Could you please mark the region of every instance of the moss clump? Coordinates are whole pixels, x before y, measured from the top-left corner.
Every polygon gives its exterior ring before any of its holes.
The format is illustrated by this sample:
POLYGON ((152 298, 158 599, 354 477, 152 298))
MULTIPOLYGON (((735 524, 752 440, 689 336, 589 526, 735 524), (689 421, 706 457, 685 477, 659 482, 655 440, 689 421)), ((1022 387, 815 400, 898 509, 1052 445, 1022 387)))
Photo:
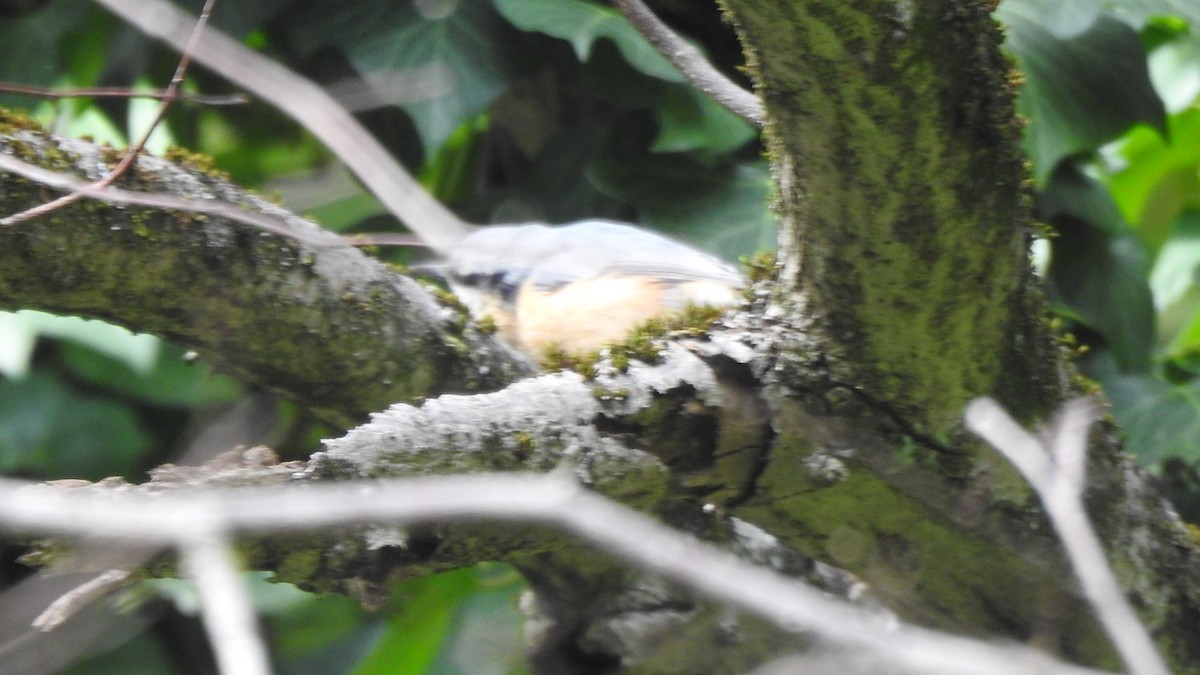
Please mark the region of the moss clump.
POLYGON ((521 459, 525 459, 531 456, 536 449, 536 443, 533 434, 527 431, 516 431, 513 435, 516 453, 521 459))
MULTIPOLYGON (((630 361, 637 360, 647 363, 655 363, 661 354, 664 337, 703 336, 724 314, 724 308, 701 305, 688 304, 682 310, 645 321, 633 327, 624 339, 606 346, 612 366, 620 372, 627 371, 630 361)), ((588 379, 596 377, 596 363, 601 357, 599 352, 572 352, 552 344, 544 349, 538 363, 544 370, 573 370, 588 379)))
POLYGON ((611 356, 614 367, 623 372, 627 369, 629 360, 634 359, 648 363, 657 362, 662 350, 662 339, 669 337, 702 336, 724 315, 724 308, 702 305, 687 304, 682 310, 649 320, 635 326, 621 342, 611 345, 611 356))
POLYGON ((308 580, 320 569, 321 553, 319 548, 300 550, 290 553, 283 559, 278 568, 276 574, 280 579, 299 580, 308 580))
POLYGON ((544 349, 539 360, 539 364, 544 370, 551 371, 568 370, 576 372, 588 380, 594 379, 597 375, 596 364, 600 357, 598 352, 590 352, 581 354, 568 351, 557 345, 551 344, 544 349))
POLYGON ((593 397, 600 401, 623 401, 629 397, 630 393, 629 388, 617 388, 597 387, 592 390, 593 397))
POLYGON ((740 261, 746 271, 747 276, 752 284, 772 279, 777 263, 776 251, 762 251, 752 256, 743 256, 740 261))
POLYGON ((16 131, 31 131, 43 134, 48 133, 44 127, 35 120, 22 112, 15 111, 4 108, 0 108, 0 133, 10 134, 16 131))
POLYGON ((491 335, 497 333, 498 327, 494 319, 491 315, 483 315, 476 323, 478 330, 485 335, 491 335))
POLYGON ((185 168, 225 181, 233 182, 232 176, 226 172, 217 168, 216 160, 210 156, 192 151, 178 146, 169 146, 162 157, 185 168))

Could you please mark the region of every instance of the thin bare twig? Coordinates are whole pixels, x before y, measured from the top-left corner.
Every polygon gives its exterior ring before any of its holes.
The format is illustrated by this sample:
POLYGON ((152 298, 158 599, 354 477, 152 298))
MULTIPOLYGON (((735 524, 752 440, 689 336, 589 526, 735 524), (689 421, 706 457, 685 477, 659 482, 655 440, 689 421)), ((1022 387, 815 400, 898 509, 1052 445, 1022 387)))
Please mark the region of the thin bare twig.
POLYGON ((1084 486, 1088 429, 1096 415, 1095 402, 1089 399, 1077 399, 1066 404, 1060 412, 1058 420, 1049 430, 1051 438, 1048 446, 1024 430, 993 399, 981 398, 972 402, 964 415, 967 426, 1007 457, 1024 475, 1041 499, 1043 506, 1061 541, 1084 593, 1130 672, 1136 675, 1167 675, 1168 671, 1149 634, 1128 602, 1109 565, 1098 537, 1088 518, 1081 499, 1084 486))
POLYGON ((32 626, 36 629, 46 632, 56 629, 84 606, 108 594, 125 583, 131 573, 127 570, 118 570, 114 569, 103 572, 59 597, 34 619, 32 626))
MULTIPOLYGON (((45 186, 99 199, 116 204, 126 204, 218 216, 253 226, 260 229, 320 247, 349 245, 344 238, 334 233, 314 227, 309 230, 303 230, 290 226, 285 220, 260 212, 247 210, 236 205, 216 200, 206 201, 185 200, 168 194, 132 192, 118 188, 100 188, 93 183, 27 163, 9 155, 0 153, 0 169, 23 176, 45 186)), ((13 217, 0 219, 0 226, 14 224, 13 217)))
POLYGON ((637 30, 664 56, 678 69, 691 84, 728 110, 759 127, 765 124, 765 111, 759 99, 720 73, 698 50, 675 33, 663 22, 640 0, 616 0, 616 4, 637 30))
POLYGON ((656 573, 795 630, 810 630, 833 641, 887 655, 891 663, 910 666, 920 671, 970 674, 1097 673, 1058 662, 1039 652, 1024 647, 996 645, 906 625, 834 599, 791 578, 751 564, 582 488, 564 475, 503 474, 398 479, 348 485, 319 484, 152 494, 98 494, 0 478, 0 524, 16 529, 187 545, 194 531, 220 527, 228 531, 280 531, 335 527, 358 523, 404 523, 474 519, 500 520, 554 524, 656 573))
POLYGON ((168 90, 149 90, 141 91, 123 87, 99 87, 49 88, 30 85, 10 83, 0 83, 0 92, 53 100, 69 98, 151 98, 161 100, 177 100, 211 106, 220 106, 241 105, 249 102, 250 98, 242 93, 222 95, 211 95, 184 93, 169 94, 168 90))
POLYGON ((238 568, 226 537, 219 526, 210 529, 193 522, 185 526, 188 534, 180 546, 188 576, 192 579, 201 602, 204 624, 215 654, 220 671, 224 675, 268 675, 271 671, 267 650, 259 631, 252 603, 238 572, 238 568))
MULTIPOLYGON (((148 127, 140 138, 128 148, 120 161, 105 177, 93 183, 91 187, 98 190, 108 187, 121 177, 136 160, 151 135, 165 116, 171 104, 177 97, 191 59, 191 55, 202 34, 217 0, 206 0, 192 30, 174 74, 159 105, 157 112, 148 127)), ((5 218, 6 224, 13 224, 39 216, 80 200, 90 193, 81 190, 75 191, 49 202, 5 218)))
MULTIPOLYGON (((443 253, 470 231, 470 226, 426 192, 343 106, 314 83, 276 62, 261 55, 213 28, 203 34, 192 54, 197 62, 280 109, 299 122, 334 152, 384 205, 435 250, 443 253)), ((101 4, 147 34, 165 41, 178 49, 187 49, 189 16, 166 0, 96 0, 101 4)))

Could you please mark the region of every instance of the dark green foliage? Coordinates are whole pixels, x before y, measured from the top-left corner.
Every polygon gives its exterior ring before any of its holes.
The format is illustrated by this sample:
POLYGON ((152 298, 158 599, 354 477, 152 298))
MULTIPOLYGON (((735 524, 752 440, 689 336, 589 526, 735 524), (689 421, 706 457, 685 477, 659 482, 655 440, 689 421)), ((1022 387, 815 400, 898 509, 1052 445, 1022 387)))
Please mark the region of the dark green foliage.
POLYGON ((1196 284, 1200 258, 1200 116, 1192 106, 1200 93, 1200 46, 1196 23, 1200 18, 1193 3, 1123 2, 1104 10, 1095 3, 1054 3, 1008 0, 997 14, 1010 25, 1008 43, 1027 80, 1020 107, 1030 117, 1028 147, 1040 188, 1040 214, 1054 229, 1048 274, 1059 311, 1074 322, 1072 330, 1086 348, 1079 366, 1104 386, 1131 451, 1149 465, 1171 456, 1192 464, 1200 458, 1200 409, 1195 395, 1200 336, 1200 297, 1196 284))

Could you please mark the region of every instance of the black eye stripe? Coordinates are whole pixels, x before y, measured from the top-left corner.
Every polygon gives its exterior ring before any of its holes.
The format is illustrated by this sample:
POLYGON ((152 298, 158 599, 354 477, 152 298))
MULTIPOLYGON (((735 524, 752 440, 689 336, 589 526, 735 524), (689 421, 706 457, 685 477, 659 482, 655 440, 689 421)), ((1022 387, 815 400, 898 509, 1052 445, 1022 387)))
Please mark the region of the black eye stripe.
POLYGON ((523 275, 518 275, 510 271, 499 271, 490 273, 479 273, 457 274, 452 275, 457 283, 466 286, 496 293, 502 301, 510 303, 514 301, 523 275))

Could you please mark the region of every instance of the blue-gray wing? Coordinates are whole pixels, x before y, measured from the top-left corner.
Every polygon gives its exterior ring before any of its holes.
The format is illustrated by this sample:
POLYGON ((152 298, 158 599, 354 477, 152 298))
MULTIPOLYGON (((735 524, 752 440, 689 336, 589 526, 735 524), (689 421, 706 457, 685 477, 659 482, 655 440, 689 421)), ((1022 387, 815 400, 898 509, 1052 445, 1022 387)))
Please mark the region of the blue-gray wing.
POLYGON ((444 273, 461 283, 496 291, 510 298, 523 283, 530 282, 540 290, 549 291, 578 280, 606 276, 648 276, 670 283, 713 281, 738 289, 746 284, 738 270, 715 256, 669 238, 628 224, 604 220, 589 220, 563 226, 552 227, 540 224, 485 227, 464 238, 446 260, 444 273))

